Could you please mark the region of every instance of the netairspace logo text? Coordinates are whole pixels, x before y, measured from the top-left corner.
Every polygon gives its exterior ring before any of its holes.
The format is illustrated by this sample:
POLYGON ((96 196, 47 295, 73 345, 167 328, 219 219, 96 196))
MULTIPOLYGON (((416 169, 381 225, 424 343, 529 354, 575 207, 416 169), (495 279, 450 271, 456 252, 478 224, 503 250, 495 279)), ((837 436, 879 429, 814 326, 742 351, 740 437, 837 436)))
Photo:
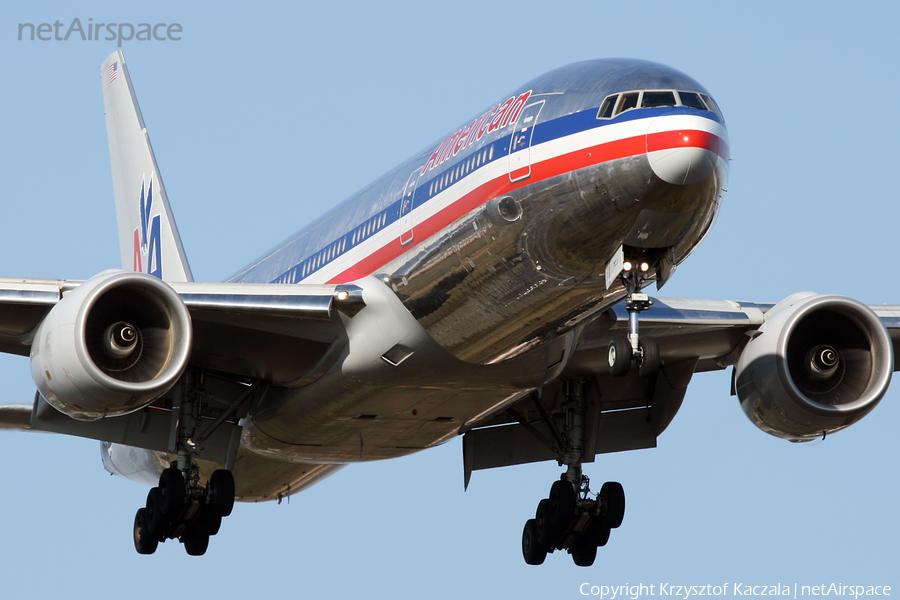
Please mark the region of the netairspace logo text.
POLYGON ((58 20, 53 23, 43 23, 36 25, 32 23, 18 23, 18 41, 68 41, 72 39, 79 39, 83 41, 96 41, 102 39, 106 41, 117 41, 117 46, 121 48, 123 41, 180 41, 183 29, 180 23, 159 23, 155 24, 145 23, 140 23, 136 25, 129 23, 106 23, 100 22, 94 23, 91 17, 84 25, 79 18, 74 18, 68 26, 58 20))
POLYGON ((764 585, 756 585, 741 583, 733 583, 698 585, 674 585, 669 583, 624 585, 614 586, 583 583, 579 588, 580 595, 596 597, 601 600, 638 600, 643 597, 656 596, 675 599, 690 600, 702 596, 777 596, 796 599, 801 597, 832 596, 857 599, 869 596, 891 596, 891 587, 880 585, 845 585, 838 583, 811 585, 786 584, 764 585))

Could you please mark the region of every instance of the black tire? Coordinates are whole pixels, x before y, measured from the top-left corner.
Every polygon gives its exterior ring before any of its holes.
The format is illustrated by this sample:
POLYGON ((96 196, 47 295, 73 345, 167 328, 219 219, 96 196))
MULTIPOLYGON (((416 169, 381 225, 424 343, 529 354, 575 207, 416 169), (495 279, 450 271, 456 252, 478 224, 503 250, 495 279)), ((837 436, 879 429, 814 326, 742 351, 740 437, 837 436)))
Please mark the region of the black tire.
POLYGON ((610 374, 616 377, 621 377, 626 376, 631 366, 632 352, 632 348, 628 339, 623 336, 617 336, 611 340, 608 346, 608 362, 610 374))
POLYGON ((621 525, 624 518, 625 510, 625 496, 623 488, 621 484, 617 482, 605 482, 601 488, 599 496, 603 499, 605 506, 605 511, 603 520, 606 525, 611 528, 617 528, 621 525))
POLYGON ((597 550, 597 546, 593 544, 583 541, 579 541, 571 550, 573 561, 577 566, 586 567, 592 566, 596 558, 597 550))
POLYGON ((229 470, 221 469, 213 472, 208 483, 208 489, 211 494, 212 499, 210 505, 214 513, 222 517, 226 517, 230 515, 233 509, 235 497, 235 482, 232 474, 229 470))
POLYGON ((198 530, 209 536, 214 536, 219 532, 222 521, 222 516, 217 514, 210 510, 209 507, 204 507, 201 511, 195 525, 198 530))
POLYGON ((658 373, 660 365, 660 353, 658 343, 654 338, 645 338, 640 340, 640 347, 642 352, 642 356, 638 368, 638 375, 641 377, 651 377, 658 373))
POLYGON ((161 510, 161 501, 159 489, 155 487, 149 491, 147 498, 145 512, 147 529, 150 534, 159 540, 164 538, 170 522, 161 510))
POLYGON ((611 529, 602 518, 595 518, 587 529, 584 534, 584 542, 592 544, 596 547, 602 547, 607 544, 611 533, 611 529))
POLYGON ((155 553, 159 542, 158 538, 153 535, 148 531, 146 519, 146 508, 139 508, 136 514, 134 522, 133 536, 135 549, 139 554, 148 555, 155 553))
POLYGON ((575 516, 576 504, 576 496, 574 488, 568 481, 559 480, 552 485, 549 497, 550 520, 556 531, 557 535, 564 533, 571 523, 575 516))
POLYGON ((550 501, 547 499, 542 499, 539 503, 536 511, 535 520, 535 524, 538 543, 546 550, 556 546, 556 539, 557 535, 556 530, 551 520, 551 512, 550 501))
POLYGON ((525 562, 530 565, 539 565, 543 563, 547 555, 546 551, 537 540, 537 535, 534 518, 525 522, 522 538, 522 551, 525 562))
POLYGON ((182 536, 181 540, 188 555, 195 556, 200 556, 204 555, 208 548, 209 542, 209 535, 199 531, 192 527, 182 536))
POLYGON ((177 468, 171 467, 163 471, 160 477, 159 484, 160 508, 163 514, 170 519, 174 519, 183 508, 186 492, 185 485, 185 481, 182 474, 177 468))

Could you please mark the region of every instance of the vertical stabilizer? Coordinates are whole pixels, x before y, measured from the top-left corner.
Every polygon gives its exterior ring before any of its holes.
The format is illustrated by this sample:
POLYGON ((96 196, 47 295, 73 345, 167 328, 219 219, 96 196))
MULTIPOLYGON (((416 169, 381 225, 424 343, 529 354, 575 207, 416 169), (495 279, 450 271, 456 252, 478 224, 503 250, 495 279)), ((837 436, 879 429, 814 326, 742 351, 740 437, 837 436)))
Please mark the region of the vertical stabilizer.
POLYGON ((100 67, 112 170, 123 269, 145 272, 170 282, 184 282, 193 280, 179 234, 171 210, 122 52, 116 51, 107 57, 100 67))

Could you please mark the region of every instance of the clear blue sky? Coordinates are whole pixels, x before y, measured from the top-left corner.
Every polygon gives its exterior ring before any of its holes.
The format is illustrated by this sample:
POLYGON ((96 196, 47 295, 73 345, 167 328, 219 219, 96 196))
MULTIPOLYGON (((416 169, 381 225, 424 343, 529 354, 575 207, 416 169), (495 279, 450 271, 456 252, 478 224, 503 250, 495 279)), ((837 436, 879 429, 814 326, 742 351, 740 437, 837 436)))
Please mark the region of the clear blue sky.
MULTIPOLYGON (((898 119, 892 116, 898 96, 896 29, 900 14, 894 3, 554 2, 450 2, 218 3, 207 8, 177 2, 5 2, 0 10, 0 275, 81 278, 120 265, 98 65, 116 44, 103 41, 17 41, 18 23, 85 21, 182 24, 182 41, 124 42, 124 51, 196 279, 220 281, 312 219, 529 79, 565 63, 597 57, 630 56, 667 63, 695 77, 712 92, 725 112, 734 160, 724 204, 712 233, 663 291, 665 296, 775 301, 801 289, 850 295, 870 303, 900 303, 896 269, 898 119)), ((755 430, 728 392, 730 372, 696 375, 680 413, 654 450, 603 457, 586 469, 594 481, 621 480, 628 496, 627 516, 591 569, 576 568, 567 555, 553 554, 540 569, 524 565, 519 550, 521 527, 560 470, 552 463, 476 473, 463 494, 460 440, 401 460, 352 466, 284 504, 238 505, 202 559, 189 559, 178 543, 166 542, 152 558, 135 555, 129 529, 147 488, 104 473, 97 442, 38 434, 0 433, 0 593, 5 598, 156 598, 164 590, 279 598, 577 598, 579 584, 889 584, 900 594, 897 444, 899 382, 870 417, 821 443, 795 446, 755 430)), ((0 402, 30 402, 34 394, 26 359, 0 356, 0 402)))

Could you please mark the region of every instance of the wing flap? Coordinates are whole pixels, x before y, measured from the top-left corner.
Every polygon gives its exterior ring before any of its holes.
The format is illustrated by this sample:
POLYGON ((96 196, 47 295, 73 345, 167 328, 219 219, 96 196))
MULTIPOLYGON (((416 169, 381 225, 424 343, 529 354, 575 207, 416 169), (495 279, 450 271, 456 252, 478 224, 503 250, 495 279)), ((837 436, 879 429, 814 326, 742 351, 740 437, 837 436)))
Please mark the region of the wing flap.
POLYGON ((0 429, 21 430, 31 430, 31 424, 32 405, 0 405, 0 429))
MULTIPOLYGON (((152 406, 130 414, 91 421, 79 421, 71 418, 52 407, 38 393, 33 406, 28 407, 30 428, 39 431, 69 435, 162 452, 176 453, 174 430, 178 427, 177 412, 170 409, 152 406)), ((233 461, 240 443, 241 426, 234 420, 226 420, 206 437, 198 448, 197 457, 227 465, 233 461)), ((197 431, 204 431, 215 420, 203 416, 197 431)))

